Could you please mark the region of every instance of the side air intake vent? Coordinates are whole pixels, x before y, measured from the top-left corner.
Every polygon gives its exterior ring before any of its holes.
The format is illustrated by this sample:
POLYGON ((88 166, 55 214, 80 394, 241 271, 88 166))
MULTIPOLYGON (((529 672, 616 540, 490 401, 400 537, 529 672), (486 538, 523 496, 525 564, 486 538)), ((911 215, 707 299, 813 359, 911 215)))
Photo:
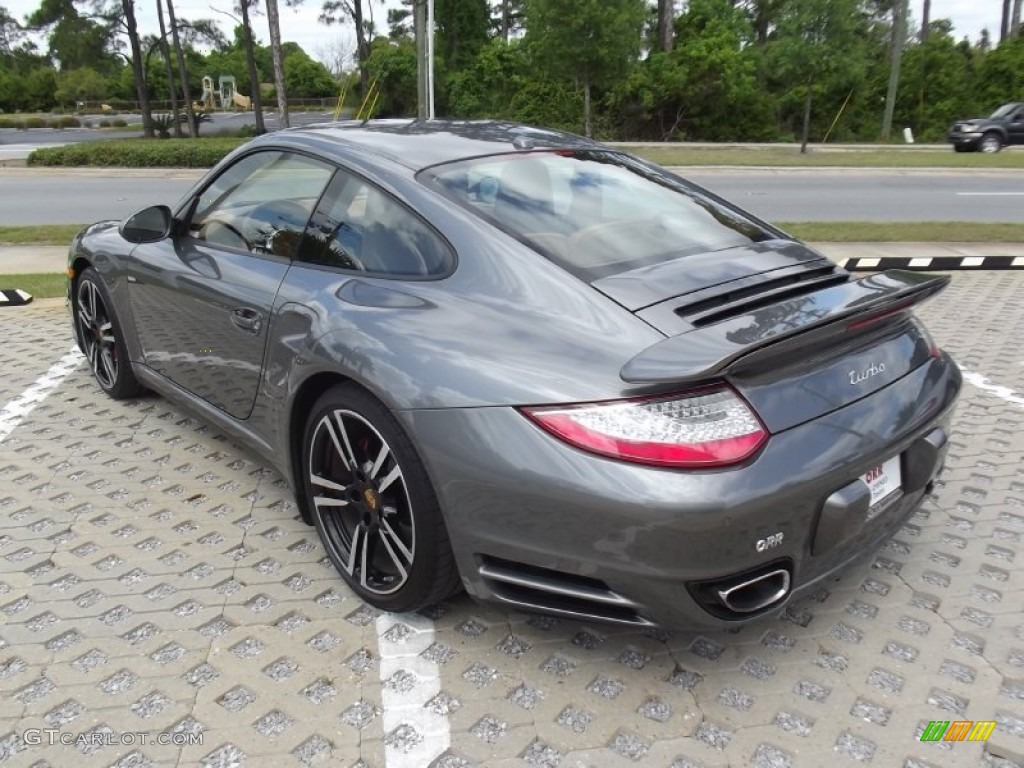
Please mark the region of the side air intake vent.
POLYGON ((526 565, 488 556, 482 556, 478 570, 496 600, 525 611, 540 611, 580 620, 595 620, 640 627, 655 626, 652 622, 640 615, 638 604, 612 590, 602 581, 553 570, 526 565))

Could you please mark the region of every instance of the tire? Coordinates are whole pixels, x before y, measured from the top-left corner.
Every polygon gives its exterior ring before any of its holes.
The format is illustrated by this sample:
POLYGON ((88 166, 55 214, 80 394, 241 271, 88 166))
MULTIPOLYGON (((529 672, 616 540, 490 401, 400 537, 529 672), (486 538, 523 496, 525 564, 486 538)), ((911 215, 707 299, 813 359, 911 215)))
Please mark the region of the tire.
POLYGON ((973 151, 974 148, 964 145, 954 145, 955 152, 959 153, 963 153, 973 151))
POLYGON ((113 308, 113 304, 100 276, 93 268, 89 267, 82 272, 75 284, 73 308, 76 334, 96 381, 107 395, 118 400, 136 397, 145 391, 134 375, 123 336, 122 327, 113 308))
POLYGON ((418 610, 438 602, 457 592, 461 584, 436 494, 420 458, 403 429, 384 405, 360 387, 346 382, 329 389, 317 401, 307 419, 303 435, 301 494, 329 558, 348 585, 362 600, 384 611, 401 612, 418 610))
POLYGON ((977 145, 978 151, 985 153, 997 153, 1002 149, 1003 143, 1001 138, 996 132, 990 132, 983 135, 977 145))

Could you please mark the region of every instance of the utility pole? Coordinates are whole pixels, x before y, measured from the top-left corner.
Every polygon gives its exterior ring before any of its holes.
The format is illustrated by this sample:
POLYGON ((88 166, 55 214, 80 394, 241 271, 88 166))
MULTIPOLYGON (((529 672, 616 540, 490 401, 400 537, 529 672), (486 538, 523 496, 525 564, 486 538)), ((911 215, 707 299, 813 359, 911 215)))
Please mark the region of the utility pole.
POLYGON ((893 8, 893 27, 890 72, 881 137, 882 141, 888 141, 891 135, 894 112, 899 83, 902 54, 906 36, 906 30, 909 0, 897 0, 893 8))
POLYGON ((417 114, 420 119, 431 119, 435 118, 434 98, 434 0, 415 0, 414 9, 414 33, 416 42, 417 62, 417 99, 418 107, 417 114))
POLYGON ((428 119, 434 119, 435 115, 434 82, 434 37, 435 33, 434 0, 427 0, 426 48, 427 58, 427 115, 428 119))
POLYGON ((427 77, 426 54, 426 38, 425 34, 426 18, 425 0, 415 0, 414 7, 414 34, 416 45, 417 67, 417 117, 424 120, 427 116, 427 77))

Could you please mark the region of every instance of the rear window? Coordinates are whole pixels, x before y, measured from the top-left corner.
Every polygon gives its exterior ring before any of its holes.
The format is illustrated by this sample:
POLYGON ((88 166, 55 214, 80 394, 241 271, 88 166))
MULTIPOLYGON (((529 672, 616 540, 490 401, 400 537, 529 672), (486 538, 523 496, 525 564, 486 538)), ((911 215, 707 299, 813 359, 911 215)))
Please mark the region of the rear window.
POLYGON ((432 167, 420 172, 419 179, 461 206, 486 219, 586 281, 694 254, 727 249, 779 236, 706 193, 627 156, 612 152, 578 151, 547 151, 491 156, 432 167))

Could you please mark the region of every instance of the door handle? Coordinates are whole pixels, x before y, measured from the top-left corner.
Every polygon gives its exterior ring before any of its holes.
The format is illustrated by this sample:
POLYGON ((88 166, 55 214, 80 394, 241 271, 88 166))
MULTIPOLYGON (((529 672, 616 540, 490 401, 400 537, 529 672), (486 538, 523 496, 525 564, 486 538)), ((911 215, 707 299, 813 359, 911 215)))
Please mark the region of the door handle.
POLYGON ((257 310, 246 307, 233 309, 231 315, 231 319, 234 324, 241 329, 255 334, 260 332, 262 324, 262 316, 257 310))

